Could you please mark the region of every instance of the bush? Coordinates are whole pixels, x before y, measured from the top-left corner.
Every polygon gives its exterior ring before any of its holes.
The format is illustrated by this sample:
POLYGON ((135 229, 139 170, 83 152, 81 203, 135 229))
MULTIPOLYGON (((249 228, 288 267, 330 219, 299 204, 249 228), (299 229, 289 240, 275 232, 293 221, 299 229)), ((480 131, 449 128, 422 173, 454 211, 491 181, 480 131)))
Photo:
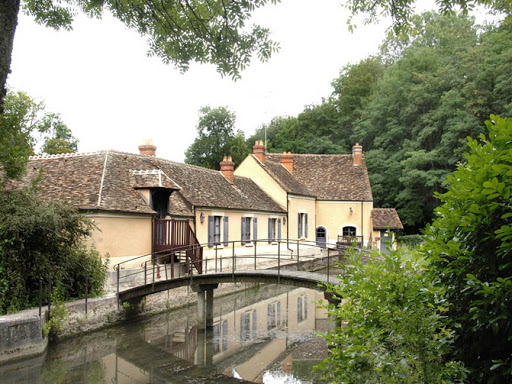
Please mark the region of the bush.
POLYGON ((38 305, 40 280, 43 279, 44 291, 46 292, 50 276, 54 287, 60 287, 62 299, 81 296, 85 293, 84 286, 85 277, 84 268, 88 270, 93 294, 99 294, 106 277, 106 268, 97 252, 84 250, 82 243, 89 234, 92 228, 90 221, 69 205, 58 201, 42 201, 37 198, 33 188, 21 190, 0 192, 0 314, 10 313, 38 305))
POLYGON ((471 371, 471 382, 500 383, 510 383, 512 379, 512 215, 512 120, 491 116, 492 122, 486 122, 489 132, 489 140, 482 134, 479 141, 468 139, 469 151, 465 157, 465 162, 447 180, 448 192, 438 196, 443 203, 437 210, 437 218, 427 230, 423 253, 431 260, 433 273, 439 278, 440 284, 446 287, 446 297, 453 305, 447 313, 452 325, 456 326, 454 358, 462 360, 471 371))
POLYGON ((370 258, 366 264, 357 254, 351 257, 338 285, 329 287, 329 291, 342 300, 335 308, 331 307, 328 314, 344 325, 325 335, 330 349, 328 357, 319 367, 331 383, 426 383, 461 382, 466 375, 462 364, 452 361, 446 361, 445 357, 450 350, 453 336, 453 331, 447 327, 447 322, 444 314, 449 307, 443 299, 443 291, 423 269, 423 260, 409 251, 402 250, 379 255, 379 260, 370 258))

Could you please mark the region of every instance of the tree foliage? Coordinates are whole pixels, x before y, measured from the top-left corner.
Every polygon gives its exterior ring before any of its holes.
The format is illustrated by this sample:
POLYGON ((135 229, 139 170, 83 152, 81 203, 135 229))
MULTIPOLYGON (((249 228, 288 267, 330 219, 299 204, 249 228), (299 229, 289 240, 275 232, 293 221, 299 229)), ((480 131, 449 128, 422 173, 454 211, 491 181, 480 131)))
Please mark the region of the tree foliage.
POLYGON ((446 193, 437 195, 443 204, 436 210, 436 219, 426 232, 426 239, 423 251, 432 263, 432 271, 446 289, 445 297, 452 305, 447 313, 451 322, 456 328, 455 347, 452 356, 464 362, 471 371, 471 382, 508 383, 512 377, 512 226, 512 119, 503 119, 492 115, 492 122, 487 122, 488 138, 482 134, 478 140, 468 139, 469 151, 463 162, 447 180, 448 189, 446 193))
POLYGON ((392 251, 389 255, 382 254, 382 258, 371 258, 366 262, 360 255, 353 255, 343 267, 345 271, 340 277, 339 284, 331 286, 328 291, 341 301, 337 306, 329 308, 329 314, 338 324, 335 331, 329 332, 325 335, 329 348, 328 358, 320 366, 330 383, 415 383, 419 384, 449 382, 462 382, 466 372, 461 363, 445 359, 451 349, 453 334, 444 315, 448 308, 448 304, 443 298, 443 288, 435 285, 435 277, 425 273, 425 261, 417 255, 407 250, 392 251))
POLYGON ((212 169, 220 169, 220 163, 224 156, 231 156, 235 164, 240 164, 243 159, 250 153, 250 147, 246 144, 244 135, 241 131, 235 132, 235 124, 236 118, 235 114, 224 107, 211 108, 207 106, 200 109, 199 120, 197 127, 198 136, 185 152, 185 163, 200 166, 212 169))
POLYGON ((82 297, 85 292, 85 271, 89 273, 89 291, 91 295, 101 294, 106 278, 106 265, 95 250, 86 250, 82 243, 89 234, 92 228, 90 221, 69 205, 58 201, 43 201, 38 198, 33 188, 17 190, 0 191, 0 314, 11 313, 37 305, 39 298, 39 287, 41 278, 46 293, 50 276, 55 291, 59 293, 59 298, 63 300, 73 297, 82 297))
MULTIPOLYGON (((512 116, 512 28, 507 24, 482 29, 476 26, 471 18, 463 15, 444 15, 428 12, 411 19, 410 34, 389 35, 382 46, 380 56, 371 57, 343 68, 338 78, 333 81, 333 94, 319 105, 307 107, 296 117, 274 119, 267 127, 269 151, 292 151, 296 153, 349 153, 356 142, 362 143, 369 172, 375 206, 396 207, 408 233, 416 233, 433 219, 433 210, 440 204, 433 194, 444 191, 443 181, 456 167, 465 152, 467 136, 475 138, 484 132, 484 123, 491 113, 512 116)), ((261 141, 264 132, 260 128, 255 135, 261 141)))
POLYGON ((24 172, 29 156, 35 154, 38 141, 42 141, 41 152, 47 154, 56 154, 76 151, 78 140, 73 136, 71 131, 63 122, 60 115, 45 111, 44 103, 33 99, 23 92, 11 92, 6 96, 4 104, 4 113, 0 115, 0 145, 2 149, 0 153, 0 164, 3 169, 6 178, 19 178, 24 172))

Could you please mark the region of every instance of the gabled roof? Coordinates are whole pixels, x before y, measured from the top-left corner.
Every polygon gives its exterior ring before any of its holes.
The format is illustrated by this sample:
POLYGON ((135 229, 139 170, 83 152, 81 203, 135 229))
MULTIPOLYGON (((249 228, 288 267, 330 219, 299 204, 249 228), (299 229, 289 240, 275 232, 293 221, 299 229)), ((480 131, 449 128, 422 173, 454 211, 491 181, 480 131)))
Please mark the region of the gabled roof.
POLYGON ((319 200, 342 201, 373 201, 372 193, 364 158, 361 166, 354 166, 352 155, 327 155, 293 154, 293 175, 281 164, 281 154, 266 154, 264 167, 271 176, 288 192, 303 195, 314 196, 319 200))
POLYGON ((188 215, 192 214, 191 205, 206 207, 283 212, 283 210, 249 179, 236 176, 233 184, 229 183, 220 172, 145 155, 132 154, 114 151, 102 151, 94 153, 50 156, 38 156, 29 158, 27 179, 32 179, 41 170, 40 192, 41 197, 68 201, 77 208, 87 210, 103 210, 136 213, 154 213, 137 189, 164 188, 180 191, 180 196, 171 201, 171 208, 174 212, 173 201, 178 204, 175 212, 188 215))
POLYGON ((372 211, 372 221, 374 229, 380 229, 384 230, 389 229, 403 229, 403 226, 397 212, 394 208, 374 208, 372 211))

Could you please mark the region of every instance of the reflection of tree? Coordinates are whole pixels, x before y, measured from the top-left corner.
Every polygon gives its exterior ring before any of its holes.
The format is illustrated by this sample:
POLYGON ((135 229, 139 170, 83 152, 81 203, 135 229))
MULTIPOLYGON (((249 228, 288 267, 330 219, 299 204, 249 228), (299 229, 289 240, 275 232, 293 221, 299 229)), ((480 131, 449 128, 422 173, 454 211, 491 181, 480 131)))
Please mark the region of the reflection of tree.
POLYGON ((43 369, 42 376, 41 374, 42 383, 47 384, 61 384, 65 382, 67 375, 67 370, 65 366, 62 361, 57 360, 47 365, 43 369))
POLYGON ((60 384, 74 382, 83 382, 89 384, 105 384, 105 374, 106 368, 104 362, 101 360, 97 360, 85 363, 83 365, 77 366, 70 370, 68 370, 62 361, 56 360, 43 368, 42 376, 41 374, 42 383, 47 384, 60 384))

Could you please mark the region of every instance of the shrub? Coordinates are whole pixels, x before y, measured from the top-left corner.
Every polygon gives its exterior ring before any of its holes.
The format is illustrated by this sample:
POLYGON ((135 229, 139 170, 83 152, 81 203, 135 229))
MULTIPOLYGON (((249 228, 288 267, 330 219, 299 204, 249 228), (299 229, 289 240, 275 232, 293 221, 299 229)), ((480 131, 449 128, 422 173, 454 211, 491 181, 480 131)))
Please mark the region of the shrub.
POLYGON ((69 205, 59 201, 42 201, 37 198, 33 187, 28 189, 0 192, 0 314, 10 313, 38 305, 40 280, 42 278, 46 292, 49 277, 51 276, 54 288, 58 286, 63 290, 60 294, 63 300, 81 295, 85 292, 83 288, 85 276, 84 268, 88 269, 94 293, 99 294, 106 277, 106 267, 102 262, 97 252, 85 250, 82 245, 85 238, 89 235, 92 228, 90 221, 69 205))
POLYGON ((433 273, 439 278, 440 284, 446 287, 446 298, 453 304, 447 313, 453 326, 456 326, 454 358, 462 360, 471 371, 471 382, 500 383, 510 383, 512 379, 512 215, 512 119, 503 119, 491 115, 492 122, 486 122, 489 132, 489 140, 482 134, 479 141, 468 139, 469 150, 464 161, 447 181, 448 191, 438 196, 443 203, 436 211, 437 218, 427 230, 423 253, 431 260, 433 273))
POLYGON ((329 312, 343 326, 325 335, 329 346, 329 357, 319 366, 331 383, 427 383, 458 382, 464 378, 465 371, 460 363, 444 360, 451 347, 453 332, 448 326, 444 314, 449 306, 443 299, 443 291, 424 270, 423 260, 408 250, 392 251, 389 255, 381 254, 379 260, 371 258, 365 263, 358 254, 351 257, 345 274, 341 275, 339 284, 330 287, 329 291, 342 300, 336 307, 330 307, 329 312))

